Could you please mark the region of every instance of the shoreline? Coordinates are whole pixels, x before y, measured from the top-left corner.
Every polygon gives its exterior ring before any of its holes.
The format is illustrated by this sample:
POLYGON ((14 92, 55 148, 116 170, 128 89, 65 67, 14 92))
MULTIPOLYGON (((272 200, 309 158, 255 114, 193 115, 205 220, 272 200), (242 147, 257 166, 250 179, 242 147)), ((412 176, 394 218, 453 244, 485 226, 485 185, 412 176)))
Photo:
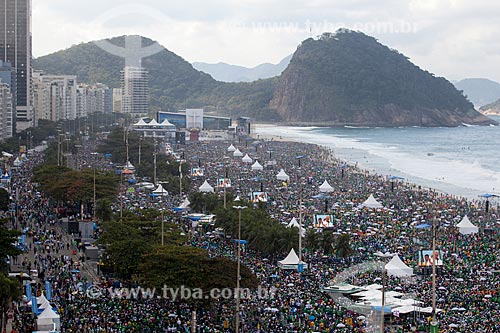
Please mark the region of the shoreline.
MULTIPOLYGON (((329 163, 336 161, 342 162, 348 165, 358 172, 364 174, 368 174, 388 180, 389 175, 385 175, 381 173, 371 171, 360 166, 358 162, 348 160, 337 155, 336 155, 334 150, 328 146, 316 143, 305 142, 298 139, 269 134, 255 134, 251 136, 256 139, 268 139, 271 141, 285 142, 304 143, 315 145, 320 147, 329 152, 329 163)), ((428 191, 436 193, 441 196, 452 197, 474 203, 480 203, 479 199, 447 192, 446 191, 430 187, 404 178, 401 182, 413 187, 415 191, 428 191)), ((259 125, 269 127, 285 127, 281 125, 265 124, 260 123, 259 125)), ((312 125, 307 127, 313 127, 312 125)))

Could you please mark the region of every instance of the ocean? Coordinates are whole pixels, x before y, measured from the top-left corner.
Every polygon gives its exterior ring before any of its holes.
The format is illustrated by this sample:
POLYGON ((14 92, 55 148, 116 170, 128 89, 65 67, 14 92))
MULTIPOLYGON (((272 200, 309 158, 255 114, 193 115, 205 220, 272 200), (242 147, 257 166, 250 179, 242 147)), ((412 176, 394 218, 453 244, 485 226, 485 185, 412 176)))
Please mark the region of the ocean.
MULTIPOLYGON (((477 200, 479 194, 486 193, 500 194, 500 126, 464 126, 452 128, 425 128, 415 127, 393 128, 369 128, 345 127, 341 128, 299 127, 264 125, 256 125, 255 132, 260 137, 275 137, 325 146, 333 149, 335 157, 374 173, 402 177, 407 181, 448 193, 477 200)), ((500 116, 492 116, 496 121, 500 122, 500 116)))

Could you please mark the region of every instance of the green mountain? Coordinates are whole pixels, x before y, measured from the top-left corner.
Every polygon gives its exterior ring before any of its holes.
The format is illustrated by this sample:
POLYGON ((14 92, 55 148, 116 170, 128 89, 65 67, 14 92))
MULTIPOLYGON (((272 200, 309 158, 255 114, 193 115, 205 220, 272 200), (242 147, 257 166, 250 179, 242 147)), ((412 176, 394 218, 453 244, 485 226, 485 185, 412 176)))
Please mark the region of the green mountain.
POLYGON ((336 33, 325 33, 318 39, 309 38, 300 45, 294 54, 290 64, 280 77, 270 106, 274 109, 288 122, 311 122, 334 125, 393 126, 457 126, 463 123, 476 124, 488 124, 492 121, 474 110, 474 106, 448 81, 423 70, 411 63, 404 55, 381 44, 374 38, 358 32, 340 30, 336 33))
POLYGON ((266 63, 261 64, 252 68, 228 64, 222 62, 214 64, 199 62, 192 63, 193 67, 198 70, 210 74, 215 80, 226 82, 251 82, 260 79, 264 79, 279 76, 284 69, 288 66, 292 55, 289 55, 276 64, 266 63))
MULTIPOLYGON (((289 65, 279 77, 249 82, 228 83, 216 81, 209 75, 194 69, 192 65, 167 49, 144 59, 142 65, 149 70, 149 81, 152 110, 175 110, 200 107, 213 114, 230 116, 245 115, 264 121, 315 123, 323 125, 412 126, 455 126, 463 123, 476 124, 488 124, 492 121, 475 111, 471 103, 444 78, 438 78, 410 63, 405 56, 380 44, 373 38, 360 33, 348 32, 333 34, 325 33, 318 39, 307 39, 296 50, 289 65)), ((119 87, 120 70, 124 67, 124 59, 108 53, 91 41, 34 60, 33 67, 54 74, 76 74, 80 82, 101 82, 111 87, 119 87)), ((124 45, 125 36, 108 39, 113 44, 124 45)), ((142 38, 143 46, 152 44, 153 40, 142 38)))
MULTIPOLYGON (((273 117, 273 112, 268 110, 267 106, 274 90, 275 79, 263 80, 247 83, 227 83, 216 81, 209 75, 194 69, 191 64, 169 50, 164 48, 161 52, 143 59, 142 64, 149 72, 149 82, 152 110, 165 110, 174 111, 184 108, 193 108, 202 107, 209 111, 222 115, 238 114, 243 113, 259 118, 265 113, 265 117, 273 117)), ((67 49, 35 59, 33 64, 33 68, 53 74, 68 74, 77 75, 79 82, 93 83, 100 82, 114 88, 120 86, 120 72, 125 65, 124 58, 113 55, 105 51, 92 42, 88 42, 73 46, 67 49)), ((113 45, 124 46, 125 36, 108 39, 113 45)), ((142 37, 142 47, 150 45, 155 41, 142 37)))

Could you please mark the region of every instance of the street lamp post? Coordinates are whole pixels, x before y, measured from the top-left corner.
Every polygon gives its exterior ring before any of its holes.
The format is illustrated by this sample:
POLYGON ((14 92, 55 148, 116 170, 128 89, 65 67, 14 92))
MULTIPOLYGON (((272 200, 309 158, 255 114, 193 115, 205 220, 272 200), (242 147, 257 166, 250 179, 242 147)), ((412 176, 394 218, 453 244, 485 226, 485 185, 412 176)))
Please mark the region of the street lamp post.
POLYGON ((436 224, 437 220, 435 215, 433 219, 432 231, 433 235, 432 236, 432 240, 433 244, 432 253, 433 260, 432 261, 432 320, 430 324, 431 326, 431 333, 436 333, 439 331, 437 318, 436 317, 436 259, 435 255, 436 249, 436 224))
POLYGON ((96 157, 97 153, 96 152, 92 152, 93 157, 93 221, 96 222, 96 165, 95 167, 96 161, 96 157))
POLYGON ((384 333, 385 321, 384 323, 385 307, 385 294, 387 275, 387 270, 385 266, 385 259, 394 257, 395 253, 387 253, 377 252, 373 254, 383 259, 384 263, 383 265, 382 292, 381 313, 381 320, 380 324, 381 330, 379 332, 384 333))
POLYGON ((246 208, 248 207, 244 206, 233 206, 233 208, 238 210, 239 214, 238 221, 238 239, 237 262, 237 269, 236 292, 236 309, 235 313, 236 319, 235 324, 236 322, 236 333, 239 333, 239 325, 240 319, 239 315, 240 309, 240 278, 241 244, 241 211, 246 208))

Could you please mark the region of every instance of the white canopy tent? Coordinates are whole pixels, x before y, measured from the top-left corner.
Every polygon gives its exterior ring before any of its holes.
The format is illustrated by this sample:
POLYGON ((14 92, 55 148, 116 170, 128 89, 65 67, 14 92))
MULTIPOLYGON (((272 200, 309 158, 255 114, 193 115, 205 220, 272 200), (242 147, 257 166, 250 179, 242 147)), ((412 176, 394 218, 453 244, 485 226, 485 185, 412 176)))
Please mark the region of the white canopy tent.
POLYGON ((234 145, 232 143, 227 149, 228 152, 232 152, 236 151, 236 149, 234 145))
POLYGON ((248 154, 244 154, 246 155, 242 158, 242 162, 247 163, 252 163, 253 160, 252 159, 248 154))
POLYGON ((255 171, 259 171, 263 170, 263 166, 257 161, 255 161, 255 162, 251 167, 251 169, 255 171))
POLYGON ((288 223, 287 228, 291 228, 293 227, 300 228, 301 230, 301 234, 303 238, 305 236, 306 231, 304 227, 300 226, 295 217, 288 223))
POLYGON ((233 152, 233 156, 236 157, 242 157, 243 155, 239 149, 237 149, 233 152))
POLYGON ((44 310, 37 318, 37 325, 39 330, 52 330, 55 328, 56 331, 60 330, 60 316, 56 313, 53 311, 51 307, 48 307, 44 309, 44 310))
POLYGON ((319 188, 320 192, 332 192, 334 190, 332 186, 329 184, 327 180, 325 180, 321 186, 319 188))
POLYGON ((168 195, 168 191, 165 190, 161 184, 159 184, 157 188, 153 191, 153 193, 164 196, 167 196, 168 195))
POLYGON ((278 181, 279 180, 284 181, 289 181, 290 177, 285 173, 284 169, 281 169, 279 173, 278 173, 276 177, 278 181))
POLYGON ((370 194, 369 198, 359 206, 365 208, 370 208, 374 209, 379 208, 383 208, 385 207, 374 198, 373 194, 370 194))
POLYGON ((214 192, 214 188, 205 180, 205 181, 199 188, 199 192, 214 192))
POLYGON ((147 125, 147 124, 142 117, 137 123, 133 124, 133 126, 143 126, 147 125))
POLYGON ((183 202, 180 204, 179 208, 181 209, 185 209, 189 208, 190 202, 188 199, 189 198, 185 198, 183 202))
POLYGON ((292 248, 286 258, 280 261, 278 261, 278 266, 282 269, 288 270, 292 269, 293 270, 297 270, 300 263, 301 264, 302 264, 304 269, 307 269, 308 266, 306 262, 300 261, 296 253, 293 248, 292 248))
POLYGON ((387 269, 387 274, 390 276, 403 277, 407 277, 413 275, 413 269, 409 267, 400 259, 398 255, 395 255, 385 266, 386 271, 387 269))
POLYGON ((478 227, 471 223, 467 215, 465 215, 461 222, 456 225, 457 228, 459 228, 459 232, 463 235, 466 235, 478 233, 479 230, 478 227))
POLYGON ((154 119, 153 119, 147 124, 150 126, 157 126, 160 124, 154 119))

